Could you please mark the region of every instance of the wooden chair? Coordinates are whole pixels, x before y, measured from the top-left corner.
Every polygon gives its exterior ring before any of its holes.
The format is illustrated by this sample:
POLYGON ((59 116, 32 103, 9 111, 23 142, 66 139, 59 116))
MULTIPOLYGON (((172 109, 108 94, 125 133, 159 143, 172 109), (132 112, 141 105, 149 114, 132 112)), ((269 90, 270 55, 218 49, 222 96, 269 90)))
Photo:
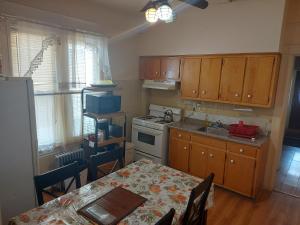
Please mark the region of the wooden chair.
POLYGON ((210 190, 213 181, 214 175, 212 172, 206 179, 191 191, 191 193, 186 211, 183 218, 182 225, 206 225, 207 223, 207 210, 205 209, 207 200, 210 190))
POLYGON ((68 186, 64 192, 64 194, 66 194, 74 181, 75 179, 76 184, 76 188, 80 188, 81 187, 80 176, 80 172, 79 163, 77 162, 73 162, 73 163, 48 172, 40 175, 35 176, 34 179, 38 203, 40 205, 44 204, 43 193, 47 193, 47 194, 52 196, 55 198, 59 197, 58 196, 44 189, 46 188, 56 184, 65 180, 69 178, 73 178, 68 186))
MULTIPOLYGON (((97 153, 96 155, 92 155, 90 156, 89 165, 89 179, 90 181, 94 181, 98 179, 98 175, 97 177, 98 171, 98 167, 104 164, 116 161, 113 167, 110 171, 109 173, 113 172, 118 164, 119 164, 120 168, 122 168, 124 167, 123 156, 123 149, 121 148, 118 148, 110 150, 109 151, 97 153)), ((103 171, 100 171, 104 174, 107 175, 107 173, 103 171)))
POLYGON ((173 218, 175 214, 175 210, 173 207, 167 214, 158 221, 155 225, 171 225, 173 220, 173 218))

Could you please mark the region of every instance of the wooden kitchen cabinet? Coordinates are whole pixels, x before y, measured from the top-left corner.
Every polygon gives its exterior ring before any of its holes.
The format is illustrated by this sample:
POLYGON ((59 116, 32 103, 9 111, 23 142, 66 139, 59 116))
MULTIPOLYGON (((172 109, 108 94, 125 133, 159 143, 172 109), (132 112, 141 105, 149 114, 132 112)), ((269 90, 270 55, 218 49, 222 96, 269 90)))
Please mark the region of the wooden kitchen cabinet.
POLYGON ((230 189, 238 192, 247 196, 252 196, 252 193, 254 185, 255 166, 256 162, 254 158, 247 157, 236 154, 231 153, 227 153, 226 167, 225 170, 224 186, 230 189))
POLYGON ((267 156, 268 143, 267 141, 259 147, 237 143, 233 141, 227 141, 214 137, 210 137, 179 129, 171 128, 170 132, 169 147, 169 165, 174 168, 191 174, 201 178, 205 178, 211 173, 215 173, 214 183, 228 189, 249 197, 256 197, 263 185, 266 158, 267 156))
POLYGON ((206 175, 207 177, 210 173, 214 173, 215 175, 214 179, 214 183, 218 184, 223 185, 224 176, 225 160, 226 156, 226 152, 220 150, 208 148, 207 155, 207 162, 206 175))
POLYGON ((189 142, 187 141, 171 137, 170 139, 169 148, 169 165, 173 168, 177 169, 181 171, 188 172, 189 164, 189 151, 190 147, 189 146, 189 142))
POLYGON ((182 67, 181 72, 182 70, 181 83, 181 97, 188 98, 197 98, 199 93, 199 82, 200 76, 201 58, 185 58, 183 59, 182 60, 182 67))
POLYGON ((207 174, 206 170, 207 164, 207 149, 201 145, 200 145, 196 143, 192 143, 191 146, 189 160, 189 172, 193 175, 201 178, 205 178, 207 174))
POLYGON ((162 57, 161 60, 161 72, 160 79, 163 80, 180 80, 180 58, 178 57, 162 57))
POLYGON ((218 100, 221 71, 222 65, 222 57, 204 57, 206 58, 202 58, 201 65, 200 79, 199 88, 199 98, 203 100, 218 100))
POLYGON ((148 57, 140 57, 140 79, 147 80, 180 80, 180 57, 160 57, 150 56, 148 57))
POLYGON ((237 103, 241 102, 242 98, 242 93, 244 82, 244 78, 246 62, 246 57, 241 56, 237 56, 235 57, 224 57, 223 60, 220 85, 219 95, 219 99, 223 101, 233 103, 237 103))
POLYGON ((156 80, 160 78, 161 64, 160 57, 140 57, 140 79, 151 80, 156 80))
POLYGON ((274 55, 258 56, 249 56, 247 60, 244 85, 243 92, 243 102, 256 105, 269 105, 271 102, 273 94, 273 90, 275 83, 276 71, 274 65, 278 59, 274 55))

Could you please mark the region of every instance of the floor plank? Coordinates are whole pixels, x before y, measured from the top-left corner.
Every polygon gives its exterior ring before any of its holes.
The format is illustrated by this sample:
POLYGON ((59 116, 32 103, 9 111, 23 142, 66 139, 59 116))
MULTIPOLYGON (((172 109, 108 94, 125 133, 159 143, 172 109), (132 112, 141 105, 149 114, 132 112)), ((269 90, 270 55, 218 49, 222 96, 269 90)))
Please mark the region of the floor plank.
POLYGON ((235 193, 216 187, 215 190, 215 204, 213 208, 208 211, 208 225, 300 225, 300 199, 298 198, 291 197, 287 195, 275 192, 263 192, 256 201, 239 195, 235 193))

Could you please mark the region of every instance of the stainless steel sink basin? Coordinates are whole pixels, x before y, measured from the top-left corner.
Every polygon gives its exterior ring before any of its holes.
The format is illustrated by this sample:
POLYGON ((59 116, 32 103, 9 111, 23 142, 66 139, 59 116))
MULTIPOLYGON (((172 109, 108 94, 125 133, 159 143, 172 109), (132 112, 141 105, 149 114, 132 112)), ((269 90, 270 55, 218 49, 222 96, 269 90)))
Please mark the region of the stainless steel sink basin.
POLYGON ((197 131, 204 132, 205 132, 209 134, 214 134, 218 135, 227 136, 228 134, 228 130, 224 128, 207 127, 200 127, 202 128, 198 128, 197 131))

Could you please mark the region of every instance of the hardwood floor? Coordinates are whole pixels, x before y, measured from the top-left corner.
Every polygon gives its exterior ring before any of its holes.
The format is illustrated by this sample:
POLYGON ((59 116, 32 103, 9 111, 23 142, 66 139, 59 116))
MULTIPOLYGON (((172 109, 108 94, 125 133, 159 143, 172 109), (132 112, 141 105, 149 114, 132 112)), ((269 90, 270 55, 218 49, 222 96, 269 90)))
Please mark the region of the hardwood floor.
POLYGON ((215 187, 215 206, 208 211, 208 225, 300 225, 300 199, 279 193, 275 192, 272 193, 268 192, 263 192, 256 201, 239 195, 221 188, 215 187))
POLYGON ((281 162, 280 168, 278 172, 277 179, 275 186, 275 190, 282 192, 300 197, 300 148, 287 146, 284 146, 284 149, 282 153, 281 162))

